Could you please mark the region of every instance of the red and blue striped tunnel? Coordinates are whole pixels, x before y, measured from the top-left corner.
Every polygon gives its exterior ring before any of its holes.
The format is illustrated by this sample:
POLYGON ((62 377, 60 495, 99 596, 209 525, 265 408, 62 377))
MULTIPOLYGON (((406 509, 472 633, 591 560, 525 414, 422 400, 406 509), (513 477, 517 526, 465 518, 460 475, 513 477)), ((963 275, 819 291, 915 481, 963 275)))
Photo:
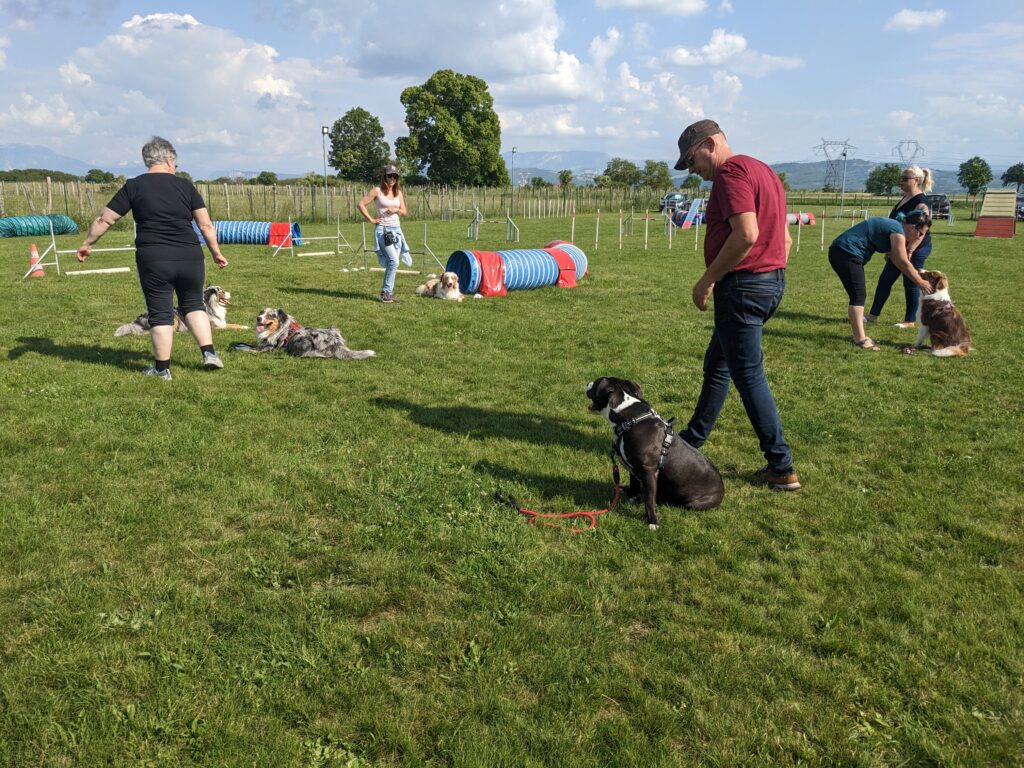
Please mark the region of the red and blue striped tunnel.
MULTIPOLYGON (((588 263, 585 253, 575 245, 562 241, 555 241, 540 249, 521 249, 497 251, 505 267, 504 285, 507 290, 520 290, 537 288, 556 284, 559 276, 559 265, 551 250, 558 249, 570 257, 575 268, 577 281, 587 273, 588 263)), ((481 265, 475 250, 457 250, 449 256, 445 269, 458 275, 461 290, 467 294, 479 291, 481 279, 481 265)))

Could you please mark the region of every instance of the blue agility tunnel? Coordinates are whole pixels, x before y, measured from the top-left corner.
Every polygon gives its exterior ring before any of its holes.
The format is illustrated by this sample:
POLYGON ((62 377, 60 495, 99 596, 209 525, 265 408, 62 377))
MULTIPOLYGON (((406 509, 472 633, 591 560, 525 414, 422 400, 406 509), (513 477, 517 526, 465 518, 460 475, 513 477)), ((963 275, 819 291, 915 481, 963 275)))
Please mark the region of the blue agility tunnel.
POLYGON ((36 215, 0 218, 0 237, 38 236, 49 235, 52 229, 54 235, 71 234, 77 234, 79 230, 77 224, 69 216, 60 214, 36 215))
MULTIPOLYGON (((218 241, 221 244, 269 245, 270 240, 271 222, 235 221, 216 221, 214 224, 218 241)), ((292 239, 295 245, 301 245, 301 231, 298 223, 294 221, 291 225, 292 239)))
POLYGON ((583 251, 574 245, 556 240, 541 249, 518 249, 493 252, 464 250, 455 251, 449 257, 445 269, 458 275, 461 290, 465 293, 482 293, 486 295, 499 295, 506 290, 523 290, 558 284, 569 286, 574 284, 587 273, 588 261, 583 251), (565 280, 564 271, 573 271, 572 280, 565 280))

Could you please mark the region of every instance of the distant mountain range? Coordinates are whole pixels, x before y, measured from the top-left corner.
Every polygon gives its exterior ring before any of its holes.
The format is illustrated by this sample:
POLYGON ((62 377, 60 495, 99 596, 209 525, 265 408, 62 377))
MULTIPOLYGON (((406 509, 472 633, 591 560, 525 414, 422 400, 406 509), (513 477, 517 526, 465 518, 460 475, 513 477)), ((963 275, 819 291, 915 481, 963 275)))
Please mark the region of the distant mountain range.
MULTIPOLYGON (((515 183, 525 185, 534 177, 539 177, 550 183, 558 184, 558 171, 565 169, 572 170, 576 184, 585 184, 604 171, 612 156, 603 152, 575 150, 559 152, 522 152, 501 154, 511 172, 514 167, 515 183)), ((145 170, 142 165, 126 168, 108 168, 56 153, 43 146, 20 144, 0 144, 0 170, 9 170, 33 168, 60 171, 82 176, 94 168, 131 176, 139 174, 145 170)), ((820 189, 823 185, 828 163, 823 160, 818 162, 778 163, 772 165, 773 169, 785 175, 791 189, 820 189)), ((846 190, 863 192, 869 172, 880 163, 853 158, 846 163, 846 190)), ((934 191, 947 193, 964 192, 957 180, 957 170, 934 169, 934 191)), ((234 177, 251 178, 259 172, 231 170, 216 173, 207 178, 234 177)), ((1006 169, 993 169, 993 186, 999 186, 999 178, 1006 169)), ((673 179, 678 185, 686 176, 673 171, 673 179)), ((278 172, 281 179, 293 178, 303 175, 278 172)), ((843 168, 841 164, 838 168, 841 183, 843 168)))

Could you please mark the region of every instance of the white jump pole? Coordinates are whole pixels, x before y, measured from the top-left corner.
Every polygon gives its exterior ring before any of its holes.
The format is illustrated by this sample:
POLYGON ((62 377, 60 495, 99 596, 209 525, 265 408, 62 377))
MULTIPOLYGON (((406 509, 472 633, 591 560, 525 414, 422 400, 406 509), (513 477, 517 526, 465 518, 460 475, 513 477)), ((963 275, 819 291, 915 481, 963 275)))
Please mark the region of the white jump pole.
POLYGON ((645 229, 644 238, 644 250, 646 251, 648 248, 649 217, 649 213, 645 210, 645 219, 644 217, 645 224, 644 231, 645 229))
POLYGON ((596 210, 595 227, 595 251, 598 246, 599 236, 599 232, 600 210, 598 209, 596 210))

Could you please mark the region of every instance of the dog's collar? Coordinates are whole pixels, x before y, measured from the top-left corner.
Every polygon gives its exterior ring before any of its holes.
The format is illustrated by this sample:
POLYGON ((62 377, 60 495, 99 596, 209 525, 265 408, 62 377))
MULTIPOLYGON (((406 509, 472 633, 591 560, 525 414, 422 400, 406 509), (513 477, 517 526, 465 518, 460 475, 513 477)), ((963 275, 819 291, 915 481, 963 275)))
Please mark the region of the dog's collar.
POLYGON ((289 325, 288 329, 282 340, 281 344, 286 344, 293 332, 294 332, 303 328, 297 321, 293 320, 289 325))

